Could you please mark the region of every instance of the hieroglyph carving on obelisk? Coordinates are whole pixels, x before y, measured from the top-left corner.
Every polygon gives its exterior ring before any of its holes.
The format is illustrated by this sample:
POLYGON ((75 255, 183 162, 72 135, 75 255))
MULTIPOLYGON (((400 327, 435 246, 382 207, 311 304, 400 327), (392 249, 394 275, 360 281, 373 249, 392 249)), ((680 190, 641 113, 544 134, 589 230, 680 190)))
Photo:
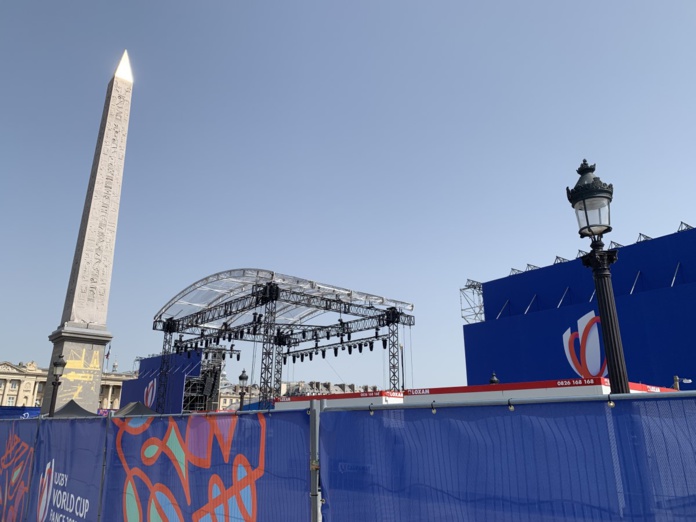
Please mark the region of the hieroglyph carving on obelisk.
POLYGON ((54 346, 41 413, 48 412, 53 386, 53 363, 61 353, 67 363, 58 391, 57 408, 72 399, 88 410, 95 411, 100 407, 99 400, 103 356, 105 347, 112 337, 106 325, 123 170, 124 166, 133 81, 128 55, 125 51, 108 87, 72 268, 60 326, 49 337, 54 346))

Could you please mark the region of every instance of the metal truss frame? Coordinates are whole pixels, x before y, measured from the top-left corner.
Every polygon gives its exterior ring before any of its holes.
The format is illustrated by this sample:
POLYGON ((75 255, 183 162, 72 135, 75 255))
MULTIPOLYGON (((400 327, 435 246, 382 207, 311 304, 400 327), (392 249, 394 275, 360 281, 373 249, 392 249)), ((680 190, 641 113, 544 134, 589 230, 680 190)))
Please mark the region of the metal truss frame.
MULTIPOLYGON (((163 410, 166 393, 166 382, 172 348, 178 353, 189 350, 217 349, 230 354, 238 354, 234 344, 242 341, 263 343, 260 370, 260 408, 267 410, 281 393, 283 367, 289 358, 301 361, 332 349, 335 355, 344 350, 362 352, 362 348, 369 346, 371 351, 375 341, 381 341, 389 351, 390 390, 398 391, 403 389, 398 325, 413 326, 416 319, 402 310, 414 308, 411 304, 285 276, 276 277, 273 272, 263 271, 263 277, 271 280, 260 282, 252 278, 223 291, 216 289, 205 305, 195 305, 187 301, 192 292, 199 292, 229 272, 224 272, 204 279, 181 292, 157 313, 153 322, 153 329, 164 332, 162 364, 158 380, 158 412, 163 410), (339 314, 338 320, 329 324, 308 324, 307 321, 325 313, 339 314), (362 332, 374 332, 374 336, 360 336, 362 332), (343 316, 352 316, 357 318, 344 321, 343 316), (181 310, 196 310, 184 315, 181 310), (385 326, 388 330, 386 334, 379 331, 385 326), (179 334, 178 340, 173 340, 174 334, 179 334)), ((246 271, 233 271, 238 277, 242 272, 247 275, 246 271)))
POLYGON ((467 324, 471 324, 484 321, 484 307, 482 287, 482 283, 469 279, 466 283, 464 288, 460 288, 460 298, 461 316, 467 324))

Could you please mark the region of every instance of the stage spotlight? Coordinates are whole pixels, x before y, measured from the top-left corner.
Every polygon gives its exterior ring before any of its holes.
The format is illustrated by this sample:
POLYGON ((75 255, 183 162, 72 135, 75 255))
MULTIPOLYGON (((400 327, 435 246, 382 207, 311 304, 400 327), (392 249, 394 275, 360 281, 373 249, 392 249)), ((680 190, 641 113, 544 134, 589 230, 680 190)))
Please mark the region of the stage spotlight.
POLYGON ((346 348, 345 344, 344 346, 343 344, 341 347, 341 350, 345 350, 346 348))
MULTIPOLYGON (((242 354, 238 353, 236 355, 236 360, 239 361, 240 361, 240 355, 242 354)), ((225 357, 224 352, 223 354, 223 360, 225 357)))
POLYGON ((388 348, 387 347, 387 339, 382 339, 382 344, 384 349, 388 348))
POLYGON ((287 363, 287 357, 285 354, 283 357, 283 364, 286 365, 287 363))
POLYGON ((295 363, 296 361, 296 357, 294 354, 292 357, 292 362, 295 363))
POLYGON ((326 334, 326 339, 329 340, 330 340, 330 331, 327 331, 326 334))
POLYGON ((304 360, 304 354, 301 354, 300 357, 300 361, 303 362, 304 360))
POLYGON ((361 343, 360 345, 359 343, 358 348, 359 353, 362 353, 363 349, 363 345, 361 343))
POLYGON ((335 348, 333 349, 335 357, 337 357, 338 353, 338 348, 335 348))
POLYGON ((223 352, 222 356, 222 360, 225 360, 226 356, 227 355, 223 352))
POLYGON ((350 356, 352 353, 352 347, 353 349, 352 345, 349 345, 348 348, 348 352, 350 356))
POLYGON ((264 315, 259 313, 257 318, 257 322, 260 323, 261 323, 263 316, 264 315))
POLYGON ((220 342, 220 337, 216 337, 215 342, 217 344, 221 343, 220 342))
POLYGON ((311 353, 309 353, 309 359, 311 362, 313 358, 313 354, 311 353))
POLYGON ((302 339, 306 339, 306 332, 304 329, 302 332, 302 339))
POLYGON ((325 359, 326 354, 326 350, 321 350, 322 358, 325 359))
POLYGON ((374 342, 372 341, 370 341, 369 344, 369 350, 372 351, 373 351, 374 346, 374 342))

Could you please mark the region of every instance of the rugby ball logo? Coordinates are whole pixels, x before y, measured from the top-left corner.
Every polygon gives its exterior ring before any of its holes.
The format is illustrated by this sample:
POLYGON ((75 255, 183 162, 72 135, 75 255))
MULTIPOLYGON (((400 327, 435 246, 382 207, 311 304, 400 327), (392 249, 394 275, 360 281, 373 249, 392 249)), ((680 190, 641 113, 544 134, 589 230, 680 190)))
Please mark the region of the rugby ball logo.
POLYGON ((37 506, 37 521, 42 522, 46 521, 49 509, 51 496, 52 492, 54 460, 52 460, 47 463, 44 473, 41 474, 39 485, 39 494, 37 506))
POLYGON ((598 327, 601 319, 591 311, 580 318, 577 323, 578 330, 572 332, 570 327, 563 333, 563 342, 566 358, 577 375, 583 378, 593 378, 607 375, 607 364, 600 346, 598 327))
POLYGON ((144 394, 144 403, 147 407, 152 408, 154 404, 156 395, 156 388, 157 386, 156 379, 152 379, 148 384, 145 389, 144 394))

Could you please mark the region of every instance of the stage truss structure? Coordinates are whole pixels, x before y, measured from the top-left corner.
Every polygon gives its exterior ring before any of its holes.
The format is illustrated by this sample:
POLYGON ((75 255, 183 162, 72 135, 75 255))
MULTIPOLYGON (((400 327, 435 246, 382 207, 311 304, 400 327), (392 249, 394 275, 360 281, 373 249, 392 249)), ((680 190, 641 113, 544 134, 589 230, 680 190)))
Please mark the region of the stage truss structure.
POLYGON ((156 411, 163 412, 167 390, 167 378, 173 353, 184 353, 191 350, 214 350, 223 361, 226 356, 239 356, 239 346, 248 343, 261 343, 260 383, 260 409, 269 409, 281 393, 283 366, 290 362, 303 362, 318 357, 326 358, 327 352, 338 356, 339 352, 358 353, 380 346, 389 350, 389 382, 391 392, 403 390, 403 363, 399 340, 399 326, 414 326, 415 318, 405 312, 413 311, 413 304, 261 269, 246 268, 220 272, 197 281, 174 296, 154 317, 153 329, 164 333, 161 364, 157 385, 156 411))
POLYGON ((480 282, 468 279, 464 287, 460 289, 460 300, 461 316, 464 320, 466 324, 471 324, 485 321, 482 285, 480 282))

